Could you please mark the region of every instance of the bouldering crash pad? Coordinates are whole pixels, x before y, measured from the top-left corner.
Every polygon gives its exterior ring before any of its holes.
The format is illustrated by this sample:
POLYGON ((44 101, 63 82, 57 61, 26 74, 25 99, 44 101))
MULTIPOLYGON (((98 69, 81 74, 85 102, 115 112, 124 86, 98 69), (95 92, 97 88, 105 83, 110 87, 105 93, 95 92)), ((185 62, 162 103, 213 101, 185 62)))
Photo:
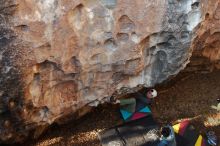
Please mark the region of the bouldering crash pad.
POLYGON ((157 146, 157 145, 159 141, 158 133, 159 129, 158 125, 151 116, 150 116, 143 118, 120 125, 107 130, 105 130, 99 133, 99 138, 101 142, 102 146, 157 146))
POLYGON ((173 126, 174 130, 176 134, 176 141, 178 144, 178 146, 209 146, 209 145, 205 139, 203 137, 198 131, 197 132, 195 128, 191 123, 190 125, 190 121, 186 120, 187 121, 184 121, 180 123, 173 126))
MULTIPOLYGON (((110 129, 105 130, 99 133, 99 138, 102 145, 103 146, 157 146, 159 143, 159 127, 157 123, 154 120, 152 116, 148 116, 146 117, 117 126, 110 129)), ((189 123, 189 121, 185 121, 180 123, 173 126, 175 132, 175 136, 177 144, 177 146, 210 146, 204 138, 195 130, 194 126, 189 123)))
POLYGON ((149 107, 147 106, 146 106, 138 110, 136 110, 136 111, 132 113, 128 111, 125 109, 121 108, 120 111, 122 117, 125 122, 136 120, 147 116, 151 115, 151 111, 149 107))
POLYGON ((135 98, 123 99, 121 100, 120 105, 120 111, 122 118, 125 121, 123 122, 127 122, 139 119, 147 116, 152 114, 150 108, 149 109, 150 99, 148 99, 143 95, 139 93, 140 94, 137 94, 135 98))

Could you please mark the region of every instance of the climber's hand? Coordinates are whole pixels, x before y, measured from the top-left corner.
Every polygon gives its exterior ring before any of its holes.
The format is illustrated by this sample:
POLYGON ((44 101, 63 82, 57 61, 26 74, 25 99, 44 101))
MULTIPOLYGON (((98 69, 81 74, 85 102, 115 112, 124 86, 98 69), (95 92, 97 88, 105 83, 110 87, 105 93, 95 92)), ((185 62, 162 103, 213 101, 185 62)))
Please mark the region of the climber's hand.
POLYGON ((119 102, 121 101, 117 99, 113 96, 111 96, 110 99, 110 103, 115 104, 121 103, 119 102))

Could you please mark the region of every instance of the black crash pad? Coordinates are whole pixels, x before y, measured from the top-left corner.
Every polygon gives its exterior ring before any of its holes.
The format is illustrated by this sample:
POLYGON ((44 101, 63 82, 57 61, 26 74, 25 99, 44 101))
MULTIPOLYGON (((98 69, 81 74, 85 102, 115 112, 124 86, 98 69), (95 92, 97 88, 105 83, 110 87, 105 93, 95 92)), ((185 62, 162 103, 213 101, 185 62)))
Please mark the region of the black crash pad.
MULTIPOLYGON (((103 131, 99 133, 99 138, 102 145, 103 146, 157 146, 159 142, 159 127, 157 123, 154 120, 152 116, 147 117, 126 123, 123 124, 103 131)), ((189 124, 186 129, 184 135, 182 135, 175 133, 176 140, 177 144, 177 146, 195 146, 195 144, 198 138, 199 134, 191 124, 189 124)), ((206 142, 200 146, 209 146, 207 142, 205 141, 206 142)))
POLYGON ((117 126, 108 130, 103 131, 99 133, 99 138, 101 142, 102 146, 157 146, 158 142, 159 142, 158 133, 159 128, 157 123, 153 120, 152 116, 149 116, 144 118, 129 122, 125 124, 117 126))

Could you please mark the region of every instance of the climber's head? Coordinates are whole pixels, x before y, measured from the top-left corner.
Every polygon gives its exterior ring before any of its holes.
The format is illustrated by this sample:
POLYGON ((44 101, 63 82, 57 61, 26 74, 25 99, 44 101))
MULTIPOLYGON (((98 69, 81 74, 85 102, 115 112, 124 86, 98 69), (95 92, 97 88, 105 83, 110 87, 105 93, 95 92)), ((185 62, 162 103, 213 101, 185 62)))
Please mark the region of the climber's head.
POLYGON ((153 98, 157 97, 157 91, 154 89, 150 89, 147 93, 147 97, 149 98, 153 98))

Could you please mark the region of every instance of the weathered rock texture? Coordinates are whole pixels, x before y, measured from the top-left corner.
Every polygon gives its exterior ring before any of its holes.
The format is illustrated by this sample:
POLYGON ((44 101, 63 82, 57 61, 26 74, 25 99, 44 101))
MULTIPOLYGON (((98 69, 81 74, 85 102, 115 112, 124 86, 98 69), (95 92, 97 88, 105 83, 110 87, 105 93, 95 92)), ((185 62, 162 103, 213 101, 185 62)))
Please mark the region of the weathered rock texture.
POLYGON ((209 0, 204 0, 202 3, 202 10, 203 8, 202 15, 203 20, 200 24, 198 28, 200 29, 194 33, 195 38, 191 46, 193 50, 193 56, 191 59, 191 63, 189 64, 189 68, 186 70, 195 71, 211 71, 216 68, 220 70, 220 2, 219 0, 207 1, 209 0))
POLYGON ((73 119, 82 115, 88 111, 90 106, 96 105, 123 87, 133 88, 139 85, 152 86, 165 80, 185 68, 188 63, 192 53, 195 49, 195 55, 189 70, 197 69, 204 65, 205 56, 209 65, 213 60, 216 67, 220 58, 219 44, 220 34, 219 22, 220 16, 220 0, 172 0, 0 0, 0 83, 0 102, 0 142, 13 142, 20 141, 27 137, 31 131, 38 127, 33 136, 36 137, 44 130, 46 126, 54 122, 61 122, 66 116, 73 119))

